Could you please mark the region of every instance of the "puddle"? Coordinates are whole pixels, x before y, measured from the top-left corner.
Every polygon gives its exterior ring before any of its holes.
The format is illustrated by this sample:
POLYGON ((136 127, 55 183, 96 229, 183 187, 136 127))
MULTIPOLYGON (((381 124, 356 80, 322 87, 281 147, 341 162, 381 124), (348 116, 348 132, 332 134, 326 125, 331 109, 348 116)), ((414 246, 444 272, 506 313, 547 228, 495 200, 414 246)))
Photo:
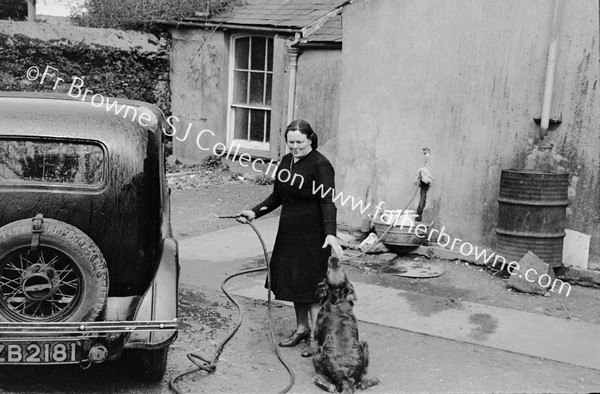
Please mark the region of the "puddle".
POLYGON ((451 309, 462 309, 462 305, 461 301, 453 298, 447 298, 427 296, 414 293, 408 293, 400 292, 397 296, 404 298, 407 302, 412 310, 424 316, 430 316, 451 309))
POLYGON ((493 334, 496 330, 498 326, 498 320, 489 314, 481 313, 471 314, 469 317, 469 323, 477 325, 477 327, 473 328, 469 334, 469 336, 476 340, 483 341, 487 340, 489 334, 493 334))
POLYGON ((188 290, 180 290, 179 311, 179 315, 180 329, 185 330, 195 325, 200 324, 210 330, 216 330, 229 327, 230 318, 226 317, 220 312, 231 308, 231 304, 223 305, 217 302, 211 301, 204 297, 202 293, 188 290))

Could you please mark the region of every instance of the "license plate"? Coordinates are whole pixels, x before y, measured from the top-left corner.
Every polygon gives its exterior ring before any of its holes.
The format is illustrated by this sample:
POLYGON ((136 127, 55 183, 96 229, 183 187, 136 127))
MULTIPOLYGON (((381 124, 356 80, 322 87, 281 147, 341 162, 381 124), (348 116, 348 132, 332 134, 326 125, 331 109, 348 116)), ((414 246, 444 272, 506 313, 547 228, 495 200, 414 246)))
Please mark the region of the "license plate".
POLYGON ((79 361, 80 347, 80 343, 75 341, 61 341, 56 342, 26 342, 0 343, 0 364, 57 364, 76 363, 79 361))

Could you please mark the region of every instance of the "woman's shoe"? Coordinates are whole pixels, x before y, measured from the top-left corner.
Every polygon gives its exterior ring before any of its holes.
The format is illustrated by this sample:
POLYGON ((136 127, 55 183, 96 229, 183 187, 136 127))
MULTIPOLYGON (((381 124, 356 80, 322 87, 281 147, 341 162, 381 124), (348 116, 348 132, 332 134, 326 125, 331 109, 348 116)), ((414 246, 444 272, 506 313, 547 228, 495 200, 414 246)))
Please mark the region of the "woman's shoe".
POLYGON ((296 331, 287 339, 279 343, 280 348, 281 347, 293 347, 297 345, 304 340, 309 339, 310 337, 311 332, 310 328, 306 328, 303 332, 299 333, 296 331))

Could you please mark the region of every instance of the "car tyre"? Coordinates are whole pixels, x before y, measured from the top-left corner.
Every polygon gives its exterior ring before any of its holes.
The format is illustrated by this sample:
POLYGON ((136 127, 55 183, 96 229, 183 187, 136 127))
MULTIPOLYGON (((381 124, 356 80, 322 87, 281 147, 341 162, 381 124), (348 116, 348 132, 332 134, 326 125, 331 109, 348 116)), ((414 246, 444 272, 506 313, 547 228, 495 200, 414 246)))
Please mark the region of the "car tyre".
POLYGON ((100 315, 106 304, 109 284, 107 264, 99 248, 86 234, 72 225, 56 220, 43 218, 43 229, 40 235, 37 250, 32 250, 32 219, 25 219, 13 222, 0 228, 0 321, 93 321, 100 315))
POLYGON ((164 376, 166 371, 169 348, 168 346, 160 349, 133 349, 131 355, 134 360, 137 375, 145 381, 152 382, 160 381, 164 376))

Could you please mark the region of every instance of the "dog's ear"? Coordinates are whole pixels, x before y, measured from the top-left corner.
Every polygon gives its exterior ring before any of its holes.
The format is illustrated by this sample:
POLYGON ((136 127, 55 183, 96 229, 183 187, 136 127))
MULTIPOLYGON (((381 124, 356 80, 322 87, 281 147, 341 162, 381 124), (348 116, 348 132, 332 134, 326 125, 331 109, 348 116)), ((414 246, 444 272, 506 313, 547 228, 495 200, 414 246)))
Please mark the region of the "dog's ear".
POLYGON ((346 295, 346 299, 353 304, 353 303, 357 301, 357 297, 353 286, 348 280, 345 287, 346 295))
POLYGON ((323 279, 318 285, 317 291, 316 294, 321 300, 324 300, 327 296, 329 289, 328 285, 327 284, 326 279, 323 279))

